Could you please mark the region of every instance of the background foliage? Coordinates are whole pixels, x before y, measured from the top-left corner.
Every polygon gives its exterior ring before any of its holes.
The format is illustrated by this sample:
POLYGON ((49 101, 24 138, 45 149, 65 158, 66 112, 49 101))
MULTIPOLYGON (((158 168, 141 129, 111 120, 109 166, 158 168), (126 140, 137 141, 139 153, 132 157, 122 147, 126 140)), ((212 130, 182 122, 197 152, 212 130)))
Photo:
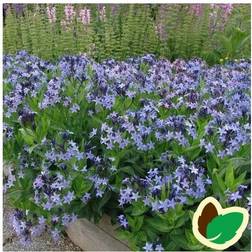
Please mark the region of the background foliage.
POLYGON ((155 4, 147 4, 121 5, 117 4, 103 5, 85 5, 81 4, 69 5, 57 4, 49 6, 45 4, 31 4, 27 5, 15 4, 4 5, 4 53, 14 53, 22 49, 46 59, 56 58, 65 54, 86 53, 99 61, 107 58, 124 59, 130 56, 142 55, 146 53, 150 53, 170 59, 200 57, 205 59, 211 64, 227 59, 250 57, 250 5, 243 4, 235 5, 221 5, 199 4, 190 5, 182 4, 169 4, 165 5, 155 4), (90 20, 83 21, 80 14, 82 9, 90 11, 90 20), (66 7, 72 8, 72 18, 66 26, 66 7), (55 8, 55 20, 51 21, 48 13, 48 9, 55 8))

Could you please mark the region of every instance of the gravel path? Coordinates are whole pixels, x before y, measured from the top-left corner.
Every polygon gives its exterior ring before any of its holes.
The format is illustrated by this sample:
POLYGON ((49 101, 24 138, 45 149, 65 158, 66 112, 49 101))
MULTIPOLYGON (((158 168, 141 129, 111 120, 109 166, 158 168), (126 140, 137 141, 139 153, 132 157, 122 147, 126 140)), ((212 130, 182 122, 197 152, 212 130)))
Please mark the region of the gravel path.
POLYGON ((41 236, 33 240, 29 247, 25 247, 25 248, 20 244, 17 238, 13 233, 9 225, 8 224, 8 219, 10 214, 12 210, 9 208, 5 206, 4 208, 3 219, 3 251, 81 251, 81 249, 72 243, 68 237, 62 237, 62 239, 57 244, 53 243, 48 233, 45 233, 41 236))

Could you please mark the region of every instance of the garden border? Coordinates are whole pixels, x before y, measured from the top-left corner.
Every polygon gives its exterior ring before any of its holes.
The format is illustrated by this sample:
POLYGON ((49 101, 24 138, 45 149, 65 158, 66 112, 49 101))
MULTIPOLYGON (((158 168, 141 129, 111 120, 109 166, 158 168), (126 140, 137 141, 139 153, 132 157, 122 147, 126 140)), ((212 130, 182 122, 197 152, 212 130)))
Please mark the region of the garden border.
POLYGON ((66 230, 66 232, 71 240, 75 244, 85 251, 130 251, 130 250, 126 243, 117 239, 116 237, 115 230, 118 226, 116 225, 112 225, 110 221, 110 217, 108 215, 104 215, 100 221, 97 225, 92 223, 86 219, 82 218, 70 224, 66 230))

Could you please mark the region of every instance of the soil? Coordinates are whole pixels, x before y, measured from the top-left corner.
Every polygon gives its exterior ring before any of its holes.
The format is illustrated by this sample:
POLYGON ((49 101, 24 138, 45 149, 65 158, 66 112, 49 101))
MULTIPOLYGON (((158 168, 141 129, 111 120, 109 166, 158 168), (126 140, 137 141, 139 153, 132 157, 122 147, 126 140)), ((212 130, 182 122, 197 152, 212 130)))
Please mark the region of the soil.
POLYGON ((3 251, 82 251, 79 247, 73 244, 67 236, 62 236, 60 240, 57 244, 53 242, 49 234, 45 232, 43 235, 35 239, 33 239, 32 243, 27 247, 25 247, 21 244, 20 243, 18 239, 13 232, 9 224, 9 217, 12 211, 12 209, 8 207, 6 203, 4 203, 3 220, 3 251))

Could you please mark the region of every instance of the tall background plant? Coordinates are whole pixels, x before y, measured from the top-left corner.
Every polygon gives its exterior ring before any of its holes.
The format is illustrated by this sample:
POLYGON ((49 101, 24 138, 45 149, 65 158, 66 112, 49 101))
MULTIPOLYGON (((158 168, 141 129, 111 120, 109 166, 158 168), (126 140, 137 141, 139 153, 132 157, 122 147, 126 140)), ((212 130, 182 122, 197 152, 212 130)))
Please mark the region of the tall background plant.
POLYGON ((46 59, 56 58, 65 54, 86 53, 99 61, 109 58, 113 58, 122 60, 130 56, 142 55, 146 53, 150 53, 173 60, 179 58, 203 57, 210 63, 216 63, 220 60, 250 57, 250 5, 242 4, 195 4, 191 5, 181 4, 161 4, 105 5, 79 4, 72 5, 56 4, 52 5, 40 4, 5 4, 4 9, 4 53, 14 53, 22 49, 46 59))

